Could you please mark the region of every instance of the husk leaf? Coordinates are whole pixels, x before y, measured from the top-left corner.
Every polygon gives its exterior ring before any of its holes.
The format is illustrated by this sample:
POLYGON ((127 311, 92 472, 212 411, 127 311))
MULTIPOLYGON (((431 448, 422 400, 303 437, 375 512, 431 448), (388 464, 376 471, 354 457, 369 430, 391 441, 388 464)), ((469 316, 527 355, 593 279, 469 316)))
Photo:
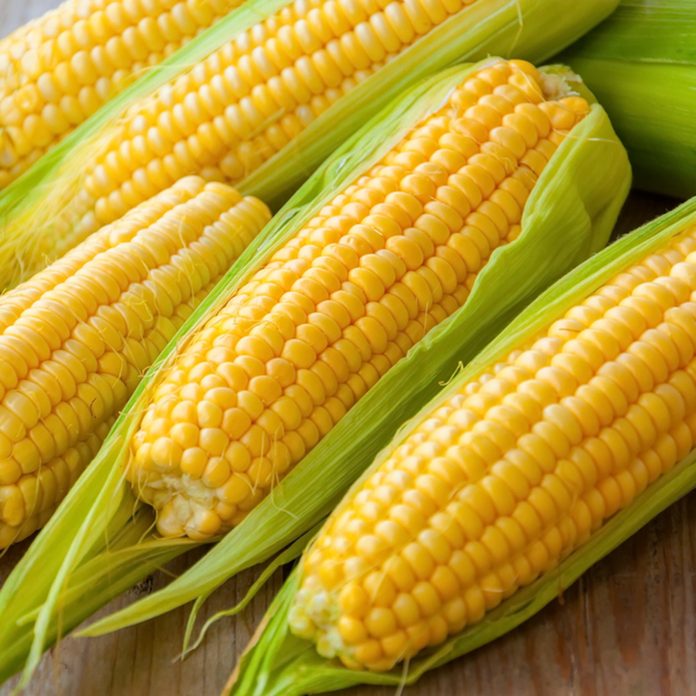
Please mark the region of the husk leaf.
POLYGON ((604 23, 562 55, 560 59, 579 72, 608 112, 619 135, 629 151, 635 174, 635 183, 639 188, 681 198, 696 195, 696 130, 693 125, 696 111, 696 8, 691 0, 623 0, 616 12, 604 23))

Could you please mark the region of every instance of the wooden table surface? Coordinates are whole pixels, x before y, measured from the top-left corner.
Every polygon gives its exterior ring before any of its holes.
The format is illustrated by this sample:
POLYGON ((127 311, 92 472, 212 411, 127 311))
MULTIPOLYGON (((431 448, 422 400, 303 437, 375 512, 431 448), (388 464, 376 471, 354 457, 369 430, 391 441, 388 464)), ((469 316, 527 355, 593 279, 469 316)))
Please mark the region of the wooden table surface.
MULTIPOLYGON (((673 506, 598 565, 542 612, 509 635, 430 674, 405 692, 411 696, 447 696, 464 693, 468 696, 531 695, 682 695, 696 692, 696 510, 696 492, 673 506)), ((278 572, 242 616, 217 623, 203 646, 184 662, 176 661, 188 609, 184 608, 146 624, 93 640, 67 639, 45 656, 37 674, 25 693, 32 696, 216 696, 284 577, 278 572)), ((23 22, 58 4, 58 0, 0 0, 0 35, 4 35, 23 22)), ((622 217, 619 230, 625 231, 671 207, 671 201, 634 193, 622 217)), ((252 569, 226 584, 209 602, 201 618, 239 602, 256 575, 252 569)), ((129 603, 134 597, 164 584, 159 574, 110 604, 109 611, 129 603)), ((0 561, 0 579, 2 583, 28 543, 12 548, 0 561)), ((343 693, 359 696, 376 696, 393 693, 390 689, 365 688, 343 693)), ((195 553, 174 562, 172 572, 179 573, 197 557, 195 553)), ((0 696, 9 696, 13 682, 0 689, 0 696)))

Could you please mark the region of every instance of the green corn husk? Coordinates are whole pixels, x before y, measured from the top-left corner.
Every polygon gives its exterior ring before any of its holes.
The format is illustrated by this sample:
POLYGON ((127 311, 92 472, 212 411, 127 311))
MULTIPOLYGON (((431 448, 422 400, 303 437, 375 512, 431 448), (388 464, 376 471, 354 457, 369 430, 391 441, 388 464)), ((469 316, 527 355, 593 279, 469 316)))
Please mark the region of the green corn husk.
MULTIPOLYGON (((325 516, 380 449, 390 441, 400 424, 427 402, 462 363, 474 356, 517 312, 557 278, 605 244, 630 186, 630 165, 602 107, 593 102, 590 112, 571 132, 548 163, 526 204, 519 238, 496 251, 478 277, 465 306, 431 332, 388 372, 245 520, 222 539, 202 560, 163 590, 90 628, 93 635, 148 619, 195 599, 195 610, 215 588, 241 570, 266 561, 306 533, 325 516)), ((24 685, 45 649, 58 639, 58 630, 68 632, 106 602, 162 564, 193 545, 189 543, 141 533, 142 541, 135 538, 129 513, 135 510, 152 524, 155 517, 148 508, 140 507, 123 475, 129 443, 148 397, 148 386, 187 336, 216 311, 262 263, 335 195, 383 157, 417 122, 438 110, 449 92, 483 64, 454 67, 414 88, 369 122, 314 174, 262 232, 172 340, 136 390, 92 464, 86 470, 0 590, 0 681, 24 666, 24 685), (129 539, 113 552, 113 539, 129 539)), ((584 89, 569 70, 559 67, 545 69, 555 83, 584 89)), ((195 611, 186 634, 191 637, 195 611)))
MULTIPOLYGON (((299 696, 303 694, 328 692, 361 684, 389 685, 396 687, 412 684, 425 673, 475 649, 506 633, 536 613, 568 587, 587 569, 615 548, 667 507, 696 487, 696 448, 680 463, 653 483, 629 506, 610 519, 585 543, 552 570, 505 600, 479 622, 468 627, 439 646, 428 650, 385 673, 346 669, 339 661, 320 657, 312 642, 296 637, 289 630, 288 615, 301 580, 299 564, 274 600, 250 645, 242 657, 223 693, 238 696, 299 696)), ((520 345, 525 345, 551 323, 613 276, 666 243, 671 237, 696 224, 696 201, 695 197, 680 207, 626 236, 574 270, 540 296, 452 381, 450 385, 398 432, 396 437, 355 484, 354 488, 397 447, 422 420, 463 386, 520 345)))
POLYGON ((642 189, 682 198, 696 195, 696 130, 693 124, 696 111, 696 7, 693 0, 622 0, 618 9, 608 20, 562 55, 560 59, 578 71, 607 110, 618 133, 629 151, 635 174, 635 184, 642 189))
MULTIPOLYGON (((414 43, 328 109, 287 146, 236 185, 245 193, 256 195, 272 206, 281 205, 305 178, 346 139, 389 102, 422 79, 457 62, 499 55, 541 62, 579 38, 613 11, 619 0, 583 0, 569 6, 556 0, 476 0, 414 43)), ((249 0, 125 90, 54 148, 19 179, 0 193, 0 292, 32 274, 79 242, 77 202, 83 182, 113 128, 117 128, 126 108, 197 63, 238 34, 290 4, 292 0, 249 0)))

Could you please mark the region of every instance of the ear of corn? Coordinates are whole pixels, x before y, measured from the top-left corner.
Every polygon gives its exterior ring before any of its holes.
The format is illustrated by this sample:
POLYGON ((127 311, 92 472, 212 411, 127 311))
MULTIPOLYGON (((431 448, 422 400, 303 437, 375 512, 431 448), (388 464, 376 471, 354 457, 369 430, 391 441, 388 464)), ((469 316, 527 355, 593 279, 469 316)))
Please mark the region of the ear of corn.
POLYGON ((134 438, 128 474, 138 495, 156 508, 158 531, 164 536, 186 535, 201 540, 232 529, 291 470, 387 371, 434 328, 466 303, 474 283, 491 254, 519 236, 522 211, 555 150, 590 111, 583 97, 548 97, 542 92, 543 78, 530 64, 500 62, 478 71, 448 96, 443 107, 419 123, 378 161, 298 228, 233 293, 229 301, 182 348, 168 371, 152 388, 151 399, 134 438))
POLYGON ((696 26, 694 22, 694 4, 689 0, 672 0, 665 2, 650 0, 622 0, 618 9, 608 20, 562 55, 561 59, 580 73, 605 107, 630 154, 635 173, 635 183, 639 188, 682 198, 696 195, 696 138, 693 127, 694 95, 696 88, 696 26))
POLYGON ((379 3, 314 0, 250 0, 114 99, 0 196, 0 217, 4 220, 0 243, 0 288, 12 284, 63 252, 99 226, 123 214, 131 206, 185 175, 195 173, 232 183, 272 204, 283 200, 330 153, 373 114, 416 81, 459 60, 501 53, 539 61, 568 44, 612 11, 618 0, 586 0, 569 8, 551 0, 449 0, 379 3))
POLYGON ((127 216, 96 233, 35 277, 0 297, 0 360, 3 366, 0 384, 0 550, 32 533, 45 523, 69 488, 97 452, 117 414, 134 389, 143 373, 229 266, 271 217, 267 207, 255 198, 243 198, 231 187, 190 176, 132 210, 127 216))
POLYGON ((0 87, 0 189, 10 183, 47 151, 142 73, 167 57, 240 4, 244 0, 157 0, 148 3, 123 0, 67 0, 62 5, 20 28, 0 41, 0 73, 3 77, 0 87))
POLYGON ((275 601, 255 641, 230 681, 226 693, 275 695, 325 692, 362 683, 403 685, 415 682, 422 674, 480 646, 513 628, 544 606, 588 568, 670 504, 696 486, 696 313, 692 302, 696 243, 696 198, 633 233, 589 260, 539 297, 438 396, 405 426, 335 509, 275 601))
MULTIPOLYGON (((100 626, 100 631, 141 620, 208 593, 235 572, 267 559, 317 523, 380 447, 387 443, 399 424, 439 389, 439 382, 477 351, 504 321, 564 271, 605 243, 628 188, 630 176, 626 156, 600 106, 592 104, 585 116, 560 143, 543 169, 523 209, 518 238, 496 250, 478 275, 465 302, 381 378, 313 448, 280 484, 200 563, 167 590, 140 607, 100 626)), ((233 294, 252 280, 270 258, 280 258, 282 248, 298 248, 300 230, 318 230, 309 223, 322 211, 334 214, 329 204, 352 192, 366 174, 403 141, 407 143, 417 124, 425 125, 458 94, 456 88, 475 74, 499 70, 502 62, 495 60, 482 65, 454 68, 410 91, 349 141, 307 183, 267 227, 185 325, 138 388, 97 456, 0 592, 0 610, 9 618, 0 629, 0 672, 7 675, 26 655, 30 644, 29 673, 45 645, 56 638, 51 618, 59 606, 64 627, 71 627, 85 617, 84 610, 123 586, 120 578, 137 576, 138 564, 149 559, 151 541, 132 545, 116 559, 100 556, 99 543, 124 530, 118 512, 135 501, 123 474, 143 412, 158 385, 177 373, 177 345, 196 346, 210 331, 194 332, 227 307, 233 294), (100 563, 110 563, 114 587, 96 584, 87 603, 72 602, 71 580, 89 564, 98 578, 100 563), (20 594, 19 580, 40 565, 44 570, 29 594, 20 594), (24 618, 18 629, 11 617, 24 618)), ((572 75, 559 68, 542 72, 544 85, 560 97, 573 83, 572 75)), ((520 66, 526 86, 533 69, 520 66)), ((163 541, 162 553, 176 552, 163 541)), ((216 530, 199 526, 200 536, 216 530)), ((407 154, 392 169, 414 157, 407 154)))

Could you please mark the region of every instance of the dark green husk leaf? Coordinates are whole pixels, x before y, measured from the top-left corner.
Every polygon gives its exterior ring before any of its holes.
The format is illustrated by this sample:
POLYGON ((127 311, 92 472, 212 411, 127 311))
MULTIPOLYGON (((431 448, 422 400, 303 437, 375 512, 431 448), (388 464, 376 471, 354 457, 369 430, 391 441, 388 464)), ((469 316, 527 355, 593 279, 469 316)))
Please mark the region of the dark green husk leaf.
POLYGON ((608 112, 617 131, 629 152, 635 173, 635 183, 639 188, 682 198, 696 195, 696 130, 693 125, 696 111, 696 8, 691 0, 623 0, 616 12, 604 23, 562 55, 560 59, 579 72, 608 112))
MULTIPOLYGON (((256 635, 240 661, 223 693, 238 696, 291 696, 332 691, 360 684, 404 685, 413 683, 425 673, 475 649, 506 633, 536 613, 568 587, 588 568, 615 548, 664 509, 696 487, 696 449, 684 460, 656 481, 627 508, 616 514, 582 546, 570 555, 555 569, 514 594, 486 616, 482 621, 467 628, 438 647, 424 652, 406 664, 384 673, 346 669, 338 661, 321 658, 311 642, 298 638, 290 633, 288 622, 289 611, 301 578, 298 566, 274 600, 256 635)), ((607 248, 576 269, 540 296, 452 381, 450 385, 405 426, 356 483, 354 488, 429 414, 454 392, 518 346, 524 345, 570 307, 576 304, 615 274, 666 243, 671 237, 696 224, 696 198, 677 209, 646 225, 607 248)))
MULTIPOLYGON (((425 77, 462 60, 477 60, 492 54, 527 59, 533 62, 543 61, 581 36, 613 11, 619 0, 584 0, 569 5, 555 0, 478 0, 430 32, 337 102, 318 118, 297 138, 239 184, 242 192, 256 195, 274 207, 280 205, 317 166, 364 123, 392 100, 425 77)), ((63 221, 73 219, 71 205, 89 166, 103 147, 104 136, 129 105, 153 92, 170 79, 201 60, 237 34, 288 4, 292 0, 249 0, 121 93, 35 164, 30 170, 0 193, 0 290, 24 279, 75 244, 76 239, 63 229, 63 221)))
MULTIPOLYGON (((555 279, 605 244, 631 182, 626 154, 601 107, 594 103, 589 114, 569 135, 548 164, 527 203, 518 240, 496 251, 478 278, 466 306, 427 336, 361 400, 257 509, 190 570, 160 592, 91 628, 94 635, 144 620, 209 593, 238 571, 268 560, 322 519, 403 422, 433 396, 454 371, 480 350, 508 320, 555 279)), ((149 536, 133 544, 129 516, 152 515, 138 506, 123 474, 129 442, 147 398, 149 385, 190 333, 221 306, 233 292, 265 259, 338 191, 381 158, 418 120, 438 109, 452 88, 477 66, 455 67, 413 88, 351 138, 305 184, 256 239, 168 345, 126 406, 100 451, 0 590, 0 681, 24 665, 24 684, 46 648, 57 639, 58 625, 66 633, 82 621, 86 615, 146 575, 157 565, 189 548, 190 544, 149 536), (106 552, 107 542, 122 533, 132 539, 115 554, 106 552), (87 568, 96 577, 110 580, 86 589, 87 568), (82 595, 74 590, 75 586, 86 587, 82 595)), ((575 85, 573 75, 561 67, 549 71, 575 85)))

